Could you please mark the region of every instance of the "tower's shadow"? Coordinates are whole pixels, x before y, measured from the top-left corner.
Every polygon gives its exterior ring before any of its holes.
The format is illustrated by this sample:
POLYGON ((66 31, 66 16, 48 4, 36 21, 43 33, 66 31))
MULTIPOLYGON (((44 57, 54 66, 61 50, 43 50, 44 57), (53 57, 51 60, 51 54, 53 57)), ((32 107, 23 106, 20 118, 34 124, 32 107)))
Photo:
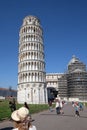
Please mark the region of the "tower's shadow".
POLYGON ((0 129, 1 130, 12 130, 14 128, 12 127, 8 127, 0 129))

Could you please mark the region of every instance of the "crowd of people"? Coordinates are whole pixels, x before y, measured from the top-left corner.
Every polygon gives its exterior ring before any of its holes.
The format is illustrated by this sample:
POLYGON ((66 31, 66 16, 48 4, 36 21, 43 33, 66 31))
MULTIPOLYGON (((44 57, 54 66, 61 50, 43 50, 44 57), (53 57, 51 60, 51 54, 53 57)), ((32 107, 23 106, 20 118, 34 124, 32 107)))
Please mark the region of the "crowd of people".
MULTIPOLYGON (((60 99, 61 98, 57 98, 54 100, 55 104, 56 113, 57 115, 60 114, 64 114, 64 109, 63 109, 66 103, 66 102, 60 99)), ((72 105, 74 109, 75 115, 76 116, 80 117, 80 111, 83 111, 83 103, 78 101, 72 101, 72 105)), ((48 104, 49 104, 49 109, 51 113, 52 111, 52 101, 50 100, 48 104)))
MULTIPOLYGON (((57 114, 64 114, 63 107, 65 102, 57 98, 54 100, 56 111, 57 114)), ((52 101, 50 99, 48 103, 50 112, 52 112, 52 101)))
MULTIPOLYGON (((11 98, 9 101, 9 107, 11 110, 11 119, 13 120, 14 124, 14 129, 12 130, 36 130, 36 126, 32 125, 32 121, 33 121, 30 112, 29 114, 30 110, 29 104, 26 103, 28 102, 24 102, 24 105, 18 109, 16 109, 16 102, 14 98, 11 98)), ((55 98, 54 102, 55 106, 56 113, 57 115, 60 114, 64 114, 64 109, 63 109, 66 103, 66 102, 62 100, 59 98, 55 98)), ((76 116, 80 117, 80 111, 83 111, 83 104, 80 102, 72 101, 72 105, 74 109, 75 113, 75 117, 76 116)), ((50 100, 48 103, 50 112, 54 111, 53 110, 52 105, 53 102, 50 100)))

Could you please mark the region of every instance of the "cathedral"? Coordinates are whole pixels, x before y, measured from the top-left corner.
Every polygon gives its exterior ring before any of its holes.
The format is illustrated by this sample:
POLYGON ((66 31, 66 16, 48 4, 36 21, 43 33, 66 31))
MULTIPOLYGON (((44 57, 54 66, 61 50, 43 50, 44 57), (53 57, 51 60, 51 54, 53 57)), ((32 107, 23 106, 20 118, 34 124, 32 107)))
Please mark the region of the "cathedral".
POLYGON ((87 102, 87 76, 86 65, 82 62, 75 56, 74 55, 70 61, 67 66, 68 66, 67 69, 66 73, 56 74, 51 73, 46 75, 47 88, 49 88, 48 95, 49 100, 53 98, 54 98, 54 96, 57 96, 62 99, 68 101, 82 101, 87 102), (55 95, 55 92, 56 90, 57 94, 58 95, 55 95), (54 92, 54 87, 55 89, 55 90, 54 92))
POLYGON ((23 21, 22 26, 21 26, 19 34, 19 46, 18 65, 18 78, 17 97, 17 101, 22 104, 25 102, 29 103, 30 104, 43 104, 48 103, 49 100, 53 100, 57 97, 58 97, 64 100, 72 101, 74 100, 87 101, 87 76, 86 65, 77 58, 74 55, 68 64, 67 70, 66 73, 46 73, 45 70, 45 62, 44 45, 43 40, 44 42, 43 35, 43 30, 40 21, 37 17, 33 16, 28 16, 23 19, 23 21))

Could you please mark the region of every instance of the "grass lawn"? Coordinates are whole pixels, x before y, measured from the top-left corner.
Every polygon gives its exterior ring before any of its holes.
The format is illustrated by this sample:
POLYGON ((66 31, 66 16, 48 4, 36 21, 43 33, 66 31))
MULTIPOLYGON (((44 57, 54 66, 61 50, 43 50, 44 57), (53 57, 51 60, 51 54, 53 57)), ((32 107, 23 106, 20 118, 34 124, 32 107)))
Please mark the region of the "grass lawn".
MULTIPOLYGON (((0 121, 4 120, 5 119, 9 119, 11 115, 11 111, 9 107, 9 101, 7 100, 5 101, 0 101, 0 121)), ((30 112, 30 114, 37 113, 41 111, 46 110, 49 108, 48 105, 49 104, 29 104, 30 112)), ((22 104, 16 104, 16 108, 18 109, 20 107, 24 105, 22 104)))
MULTIPOLYGON (((1 101, 0 99, 0 121, 4 120, 5 119, 10 119, 11 115, 11 111, 9 107, 9 101, 8 100, 4 101, 1 101)), ((30 114, 38 113, 38 112, 49 109, 49 108, 48 104, 29 104, 30 112, 30 114)), ((23 106, 23 104, 17 104, 16 102, 16 109, 17 109, 23 106)), ((87 103, 85 103, 85 106, 87 106, 87 103)), ((56 104, 53 104, 53 108, 55 105, 56 104)))

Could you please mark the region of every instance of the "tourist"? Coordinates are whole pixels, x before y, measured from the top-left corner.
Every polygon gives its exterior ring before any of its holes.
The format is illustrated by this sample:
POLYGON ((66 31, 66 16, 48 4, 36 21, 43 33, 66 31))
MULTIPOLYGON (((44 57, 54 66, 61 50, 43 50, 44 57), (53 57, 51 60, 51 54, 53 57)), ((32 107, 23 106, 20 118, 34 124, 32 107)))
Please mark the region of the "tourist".
POLYGON ((14 122, 14 129, 11 130, 36 130, 36 126, 32 125, 31 123, 32 119, 31 121, 29 114, 29 110, 27 108, 23 107, 19 108, 19 109, 14 111, 11 115, 11 117, 14 122))
POLYGON ((13 106, 14 112, 16 109, 16 102, 14 97, 13 99, 13 106))
POLYGON ((79 103, 79 107, 80 111, 83 111, 83 105, 80 101, 79 103))
POLYGON ((60 102, 60 113, 63 114, 64 114, 63 107, 63 103, 61 99, 60 102))
POLYGON ((52 112, 52 102, 51 99, 48 103, 50 112, 52 112))
POLYGON ((55 105, 56 109, 56 113, 59 114, 60 114, 60 103, 59 99, 56 98, 55 103, 56 101, 56 107, 55 105))
POLYGON ((26 101, 25 103, 24 101, 24 107, 26 107, 29 111, 29 106, 26 101))
POLYGON ((11 98, 9 102, 9 108, 11 109, 11 113, 12 112, 16 110, 16 103, 14 98, 11 98))
MULTIPOLYGON (((29 106, 26 101, 25 103, 24 101, 24 107, 28 109, 29 110, 30 110, 29 106)), ((32 118, 31 115, 32 114, 29 114, 30 118, 32 118)))
POLYGON ((74 108, 74 101, 72 101, 72 105, 74 108))
POLYGON ((12 113, 14 110, 13 109, 13 105, 12 101, 9 101, 9 107, 12 113))
POLYGON ((79 111, 79 106, 78 102, 75 102, 74 104, 75 112, 75 116, 79 116, 78 117, 80 116, 79 111))

